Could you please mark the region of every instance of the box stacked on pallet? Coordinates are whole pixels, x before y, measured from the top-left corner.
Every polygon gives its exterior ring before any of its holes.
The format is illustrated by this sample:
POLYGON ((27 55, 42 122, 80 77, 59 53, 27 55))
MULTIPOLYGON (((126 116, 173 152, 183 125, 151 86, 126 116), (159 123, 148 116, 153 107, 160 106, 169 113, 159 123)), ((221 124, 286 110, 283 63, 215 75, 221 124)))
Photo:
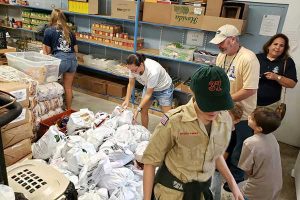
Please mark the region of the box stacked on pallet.
MULTIPOLYGON (((47 118, 62 112, 63 101, 63 97, 64 90, 62 86, 56 82, 54 82, 58 80, 58 68, 61 60, 48 56, 42 55, 38 53, 34 52, 19 52, 15 53, 7 54, 8 64, 17 69, 9 68, 8 66, 4 67, 11 70, 11 74, 15 70, 19 76, 15 79, 22 79, 23 74, 31 80, 35 82, 35 86, 34 91, 31 91, 30 102, 29 108, 33 115, 33 132, 36 139, 36 132, 38 128, 39 122, 43 119, 47 118), (26 72, 27 76, 24 74, 26 72), (19 69, 20 71, 16 70, 19 69), (20 72, 23 71, 24 73, 20 72)), ((5 78, 9 81, 11 79, 8 77, 5 78)))
POLYGON ((33 109, 33 113, 35 118, 35 125, 38 131, 39 126, 39 123, 43 120, 60 113, 63 112, 63 97, 64 91, 63 86, 56 82, 51 82, 53 83, 48 83, 43 85, 39 85, 37 89, 37 92, 36 105, 33 109))
MULTIPOLYGON (((17 118, 5 126, 1 128, 3 146, 4 150, 6 165, 9 166, 26 157, 30 157, 31 153, 31 138, 33 138, 32 115, 29 109, 29 87, 27 84, 20 82, 0 82, 1 90, 8 92, 16 97, 17 102, 18 102, 23 106, 22 113, 17 118)), ((3 80, 1 74, 0 72, 0 80, 3 80)))

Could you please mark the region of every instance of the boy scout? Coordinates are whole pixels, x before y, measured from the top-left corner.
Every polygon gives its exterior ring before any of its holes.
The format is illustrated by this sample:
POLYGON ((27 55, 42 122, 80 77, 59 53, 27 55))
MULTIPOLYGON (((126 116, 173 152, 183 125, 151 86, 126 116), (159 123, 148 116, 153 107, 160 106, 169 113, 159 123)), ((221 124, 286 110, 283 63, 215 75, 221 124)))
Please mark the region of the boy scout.
POLYGON ((242 200, 243 198, 241 193, 223 158, 223 154, 229 142, 232 128, 232 121, 228 112, 223 110, 232 109, 233 103, 229 91, 230 90, 229 81, 224 71, 220 67, 204 66, 199 69, 192 77, 191 84, 191 89, 194 95, 188 104, 181 106, 176 109, 170 111, 162 118, 161 122, 156 128, 148 146, 144 153, 142 160, 144 164, 144 200, 151 200, 153 185, 154 185, 154 198, 158 200, 198 200, 202 199, 209 200, 213 199, 212 195, 209 189, 211 179, 216 167, 227 181, 232 189, 235 200, 242 200), (158 171, 155 177, 155 167, 161 166, 158 171))

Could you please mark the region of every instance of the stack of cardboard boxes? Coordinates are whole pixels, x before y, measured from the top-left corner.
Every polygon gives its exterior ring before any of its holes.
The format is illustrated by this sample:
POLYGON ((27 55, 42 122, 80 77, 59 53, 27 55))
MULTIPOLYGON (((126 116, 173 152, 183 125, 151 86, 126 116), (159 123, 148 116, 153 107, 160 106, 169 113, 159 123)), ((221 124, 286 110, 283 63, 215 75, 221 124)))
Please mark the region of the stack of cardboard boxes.
POLYGON ((30 158, 32 157, 31 152, 31 139, 33 136, 33 131, 32 116, 29 110, 29 96, 28 87, 26 84, 17 82, 1 82, 1 89, 15 96, 17 100, 23 107, 22 112, 17 118, 8 124, 1 128, 3 146, 4 150, 6 165, 9 166, 27 157, 30 158))
POLYGON ((246 4, 240 3, 244 5, 242 9, 238 10, 241 12, 233 17, 232 10, 230 16, 224 14, 222 15, 223 0, 202 0, 199 4, 199 0, 197 3, 189 3, 189 5, 184 5, 161 3, 158 2, 156 3, 146 1, 144 4, 143 15, 143 21, 155 23, 186 27, 199 29, 209 31, 215 31, 221 26, 227 24, 231 24, 237 27, 237 28, 241 33, 245 32, 247 12, 248 8, 246 4), (158 13, 165 13, 162 15, 158 13))
POLYGON ((108 95, 107 97, 110 96, 122 98, 126 95, 127 86, 126 85, 117 83, 102 79, 78 73, 77 72, 75 77, 73 85, 78 88, 83 89, 87 91, 89 91, 93 93, 102 95, 101 98, 102 97, 106 97, 104 95, 108 95))

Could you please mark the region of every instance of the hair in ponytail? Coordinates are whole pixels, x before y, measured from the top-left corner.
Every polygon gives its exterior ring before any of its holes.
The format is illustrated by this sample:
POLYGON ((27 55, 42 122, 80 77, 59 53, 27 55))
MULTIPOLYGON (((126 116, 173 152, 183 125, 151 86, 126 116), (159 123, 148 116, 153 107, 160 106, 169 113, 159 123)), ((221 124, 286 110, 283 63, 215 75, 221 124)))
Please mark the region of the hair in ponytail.
POLYGON ((67 24, 67 20, 64 14, 61 10, 57 9, 53 9, 50 20, 49 25, 52 26, 56 27, 57 29, 62 31, 63 33, 63 39, 67 41, 68 44, 72 43, 71 42, 70 33, 71 33, 70 29, 67 24))
POLYGON ((135 64, 134 65, 139 67, 141 64, 142 63, 146 60, 146 58, 144 54, 140 54, 136 53, 137 54, 131 54, 127 57, 126 62, 129 65, 135 64))

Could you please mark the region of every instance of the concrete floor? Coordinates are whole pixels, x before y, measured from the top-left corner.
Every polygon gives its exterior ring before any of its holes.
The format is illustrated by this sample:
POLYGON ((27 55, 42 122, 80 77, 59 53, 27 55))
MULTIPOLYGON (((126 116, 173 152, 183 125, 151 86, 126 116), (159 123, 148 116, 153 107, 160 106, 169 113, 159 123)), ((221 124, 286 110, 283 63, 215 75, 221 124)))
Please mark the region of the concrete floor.
MULTIPOLYGON (((280 200, 296 200, 295 183, 294 178, 291 177, 291 172, 294 166, 298 153, 300 149, 283 143, 279 143, 280 145, 282 163, 283 173, 283 188, 280 196, 280 200)), ((88 108, 94 112, 101 111, 111 113, 112 111, 118 104, 102 99, 85 94, 75 91, 74 92, 74 97, 72 105, 72 109, 78 110, 81 108, 88 108)), ((154 130, 156 125, 159 123, 160 117, 150 114, 149 117, 149 129, 151 133, 154 130)), ((222 200, 229 200, 233 199, 230 193, 222 191, 222 200)), ((270 182, 273 180, 270 176, 270 182)))

